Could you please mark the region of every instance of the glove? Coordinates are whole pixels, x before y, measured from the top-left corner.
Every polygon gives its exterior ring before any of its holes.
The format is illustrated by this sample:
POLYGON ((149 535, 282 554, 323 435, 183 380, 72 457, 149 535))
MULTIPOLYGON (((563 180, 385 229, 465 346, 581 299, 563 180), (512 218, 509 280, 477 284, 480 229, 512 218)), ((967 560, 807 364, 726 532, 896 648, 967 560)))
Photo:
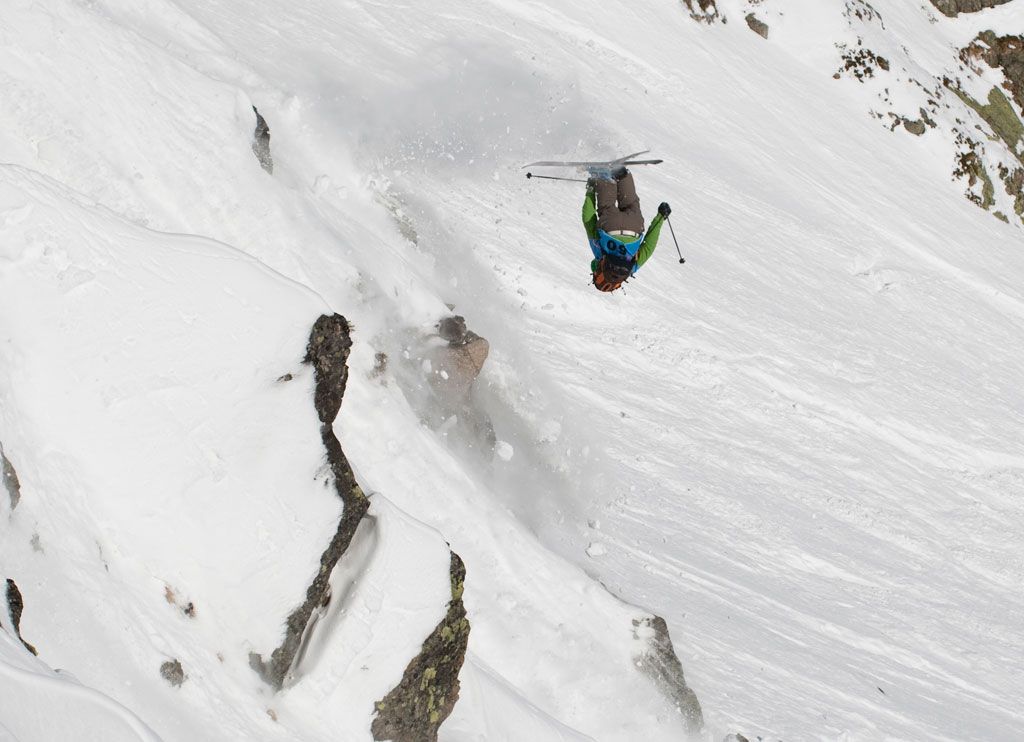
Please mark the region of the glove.
POLYGON ((670 205, 666 202, 662 202, 658 208, 658 212, 662 217, 668 218, 671 213, 671 209, 670 205))
POLYGON ((594 191, 596 186, 597 179, 592 176, 587 179, 586 185, 586 191, 594 191))

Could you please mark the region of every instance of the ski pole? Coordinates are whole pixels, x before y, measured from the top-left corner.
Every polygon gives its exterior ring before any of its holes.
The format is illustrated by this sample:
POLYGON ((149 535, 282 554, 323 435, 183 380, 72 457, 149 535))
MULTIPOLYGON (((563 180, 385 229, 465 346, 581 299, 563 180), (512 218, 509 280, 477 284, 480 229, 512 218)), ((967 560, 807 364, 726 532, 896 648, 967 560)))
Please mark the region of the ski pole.
POLYGON ((547 179, 565 181, 572 182, 576 182, 587 183, 588 181, 584 180, 551 176, 535 175, 529 172, 525 175, 528 179, 535 178, 547 179))
POLYGON ((685 263, 685 259, 681 254, 678 242, 674 233, 674 228, 673 228, 669 217, 666 217, 666 221, 669 225, 672 237, 677 249, 677 253, 679 253, 679 263, 681 264, 685 263))

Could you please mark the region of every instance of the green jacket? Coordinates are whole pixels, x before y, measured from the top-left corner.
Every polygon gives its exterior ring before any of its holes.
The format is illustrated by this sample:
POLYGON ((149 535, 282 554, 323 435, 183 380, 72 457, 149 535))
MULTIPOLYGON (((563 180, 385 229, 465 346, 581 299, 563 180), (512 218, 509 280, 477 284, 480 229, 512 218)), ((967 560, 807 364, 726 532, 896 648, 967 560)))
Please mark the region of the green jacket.
MULTIPOLYGON (((592 251, 596 259, 592 260, 591 270, 596 269, 596 265, 603 253, 600 246, 598 234, 598 219, 594 193, 593 189, 588 187, 582 209, 582 219, 592 251)), ((649 228, 642 236, 640 245, 635 254, 637 268, 643 265, 652 255, 657 244, 664 218, 659 212, 652 220, 649 228)), ((636 240, 632 242, 624 243, 632 250, 632 246, 636 240)))

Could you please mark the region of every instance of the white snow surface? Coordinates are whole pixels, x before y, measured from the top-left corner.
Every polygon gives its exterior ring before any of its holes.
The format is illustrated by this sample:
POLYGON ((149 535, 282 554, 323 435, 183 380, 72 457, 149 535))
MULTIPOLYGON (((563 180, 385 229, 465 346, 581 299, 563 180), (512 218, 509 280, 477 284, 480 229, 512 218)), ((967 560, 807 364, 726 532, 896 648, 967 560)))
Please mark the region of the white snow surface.
POLYGON ((9 615, 0 622, 4 628, 0 633, 0 686, 5 691, 0 698, 0 740, 11 742, 22 740, 81 740, 89 742, 159 742, 159 738, 138 717, 106 696, 81 685, 65 673, 57 673, 27 652, 15 638, 9 615))
POLYGON ((887 740, 1009 740, 1021 737, 1024 640, 1024 252, 1019 231, 971 205, 950 178, 955 150, 948 125, 975 115, 949 95, 936 127, 917 139, 872 117, 884 92, 893 111, 914 117, 923 83, 954 74, 983 92, 999 76, 962 71, 955 52, 985 28, 1016 34, 1024 24, 1021 1, 948 20, 922 1, 875 0, 880 21, 851 17, 858 0, 718 0, 728 24, 700 25, 674 0, 375 2, 246 3, 239 0, 7 0, 0 9, 0 441, 22 484, 15 511, 0 491, 0 577, 15 578, 25 598, 22 634, 41 651, 38 663, 0 632, 0 739, 60 739, 30 726, 59 705, 96 739, 368 739, 374 702, 392 687, 446 608, 449 543, 468 566, 464 598, 472 628, 460 702, 441 730, 441 740, 657 740, 683 737, 682 719, 636 669, 632 619, 661 614, 706 716, 705 738, 887 740), (248 667, 248 652, 270 653, 311 578, 342 511, 324 464, 304 346, 313 320, 335 310, 354 323, 349 387, 335 429, 373 507, 331 582, 335 599, 318 618, 289 687, 274 696, 248 667), (670 233, 624 292, 603 296, 589 286, 579 184, 526 181, 520 164, 542 158, 595 159, 645 147, 666 162, 635 173, 646 216, 667 200, 687 263, 679 265, 670 233), (501 444, 493 461, 426 423, 416 346, 450 304, 492 348, 477 390, 501 444), (860 39, 891 60, 891 76, 863 84, 843 76, 837 44, 860 39), (275 175, 264 174, 250 150, 255 104, 270 125, 275 175), (158 675, 167 659, 180 659, 188 679, 176 690, 158 675), (767 42, 742 22, 751 10, 771 26, 767 42), (36 694, 11 674, 25 670, 45 678, 36 694), (378 351, 391 359, 383 374, 373 372, 378 351))

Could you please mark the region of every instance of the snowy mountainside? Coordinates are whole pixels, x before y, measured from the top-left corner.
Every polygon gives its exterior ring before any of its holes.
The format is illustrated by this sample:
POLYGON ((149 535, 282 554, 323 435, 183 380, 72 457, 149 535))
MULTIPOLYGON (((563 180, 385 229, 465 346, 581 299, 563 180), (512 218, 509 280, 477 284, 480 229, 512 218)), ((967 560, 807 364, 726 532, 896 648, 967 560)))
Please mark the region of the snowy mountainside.
MULTIPOLYGON (((444 611, 449 544, 467 563, 464 599, 472 628, 459 701, 440 739, 679 739, 687 723, 635 666, 650 611, 665 617, 713 739, 734 731, 778 739, 1011 739, 1019 735, 1021 630, 1022 344, 1024 262, 1018 229, 984 216, 950 179, 959 129, 986 124, 947 91, 921 138, 888 126, 921 116, 939 76, 957 76, 978 101, 1002 81, 994 69, 966 75, 957 53, 983 30, 1018 32, 1021 0, 951 20, 923 3, 860 2, 718 0, 712 24, 698 24, 680 2, 382 4, 320 1, 252 7, 236 0, 58 3, 49 8, 15 0, 2 9, 0 156, 5 184, 0 441, 22 480, 22 500, 3 526, 0 562, 26 594, 22 631, 44 658, 130 708, 165 739, 368 737, 372 711, 444 611), (339 591, 357 571, 356 591, 318 617, 292 685, 273 696, 244 663, 247 651, 269 652, 337 519, 338 504, 313 477, 322 465, 309 369, 300 364, 310 322, 329 310, 353 320, 352 373, 336 432, 374 509, 337 574, 339 591), (687 263, 678 265, 669 236, 624 293, 600 296, 588 284, 588 253, 578 217, 582 186, 525 181, 520 164, 541 157, 592 158, 646 147, 667 163, 636 173, 645 215, 667 200, 687 263), (425 421, 420 345, 449 305, 490 341, 491 354, 477 387, 504 454, 488 461, 425 421), (199 556, 181 559, 174 534, 193 531, 194 513, 169 506, 192 486, 224 496, 194 534, 199 556), (270 124, 275 175, 264 174, 250 150, 254 103, 270 124), (847 75, 843 53, 867 46, 901 79, 847 75), (154 659, 174 650, 190 674, 180 689, 167 687, 154 659), (170 474, 149 500, 131 496, 153 463, 170 474), (167 602, 158 574, 170 573, 196 619, 167 602), (120 607, 139 619, 120 643, 110 633, 120 607), (52 240, 58 223, 64 252, 30 240, 32 229, 52 240), (742 22, 753 11, 770 27, 764 40, 742 22), (201 533, 237 539, 238 553, 201 533), (217 528, 237 514, 249 527, 217 528)), ((1011 157, 1005 143, 978 133, 986 152, 1011 157)), ((1012 214, 1012 195, 995 192, 993 209, 1012 214)))
MULTIPOLYGON (((18 578, 27 602, 23 629, 47 659, 138 710, 164 738, 367 736, 372 712, 439 618, 448 588, 447 549, 433 554, 410 517, 385 507, 382 493, 353 545, 352 564, 343 565, 333 609, 319 618, 286 693, 272 699, 244 660, 273 648, 338 518, 338 504, 325 486, 308 370, 298 365, 312 320, 328 307, 281 276, 291 274, 341 305, 365 306, 357 291, 384 296, 355 321, 372 329, 376 312, 436 315, 444 305, 427 291, 392 304, 388 298, 414 281, 418 261, 399 249, 366 251, 378 232, 396 240, 389 212, 361 185, 346 205, 345 178, 318 173, 310 188, 289 189, 287 167, 277 168, 282 187, 259 171, 240 126, 252 118, 249 98, 165 56, 105 14, 68 6, 68 15, 41 16, 24 4, 7 11, 25 33, 7 68, 19 105, 11 109, 5 151, 10 191, 5 200, 5 334, 15 349, 6 360, 4 451, 18 467, 23 496, 4 541, 4 562, 18 578), (39 84, 26 60, 71 27, 94 36, 94 49, 127 48, 138 75, 90 87, 91 107, 73 92, 108 76, 110 60, 79 45, 49 52, 49 63, 69 73, 56 93, 39 84), (37 513, 38 504, 63 493, 43 453, 60 449, 83 483, 65 516, 37 513), (245 246, 281 272, 265 271, 224 247, 180 233, 205 235, 245 246), (184 667, 181 691, 165 689, 159 663, 174 658, 184 667), (62 571, 43 557, 57 549, 78 552, 83 568, 62 571), (125 605, 142 624, 119 643, 102 624, 122 625, 125 605), (111 136, 111 114, 116 111, 136 138, 127 147, 111 136), (336 248, 358 223, 355 267, 336 248), (53 410, 51 386, 71 397, 77 406, 53 410), (96 608, 96 595, 122 596, 109 612, 96 608), (113 588, 106 584, 108 570, 132 577, 113 588), (77 606, 67 581, 88 585, 77 606), (59 535, 78 522, 75 540, 65 544, 59 535), (263 602, 235 600, 255 590, 263 602), (218 510, 201 505, 213 492, 218 510), (231 172, 236 193, 222 179, 231 172)), ((493 508, 467 513, 497 529, 470 554, 475 567, 467 598, 484 604, 470 616, 481 637, 466 676, 481 706, 453 723, 465 739, 510 734, 523 727, 554 739, 584 739, 573 727, 624 737, 676 737, 686 723, 633 664, 642 647, 641 610, 623 606, 574 568, 553 558, 513 520, 493 508), (516 555, 513 561, 490 559, 495 542, 516 555), (612 699, 634 710, 624 719, 612 699), (497 721, 486 710, 493 705, 504 710, 497 721)), ((445 457, 393 388, 397 419, 412 432, 413 461, 396 484, 419 495, 443 491, 459 468, 454 462, 437 474, 417 463, 445 457)), ((389 419, 378 410, 352 416, 375 446, 383 443, 366 423, 389 419)), ((397 452, 386 446, 389 472, 397 452)), ((446 518, 464 515, 453 505, 446 518)))
POLYGON ((865 87, 867 112, 889 130, 931 139, 937 164, 962 185, 967 198, 1003 221, 1020 225, 1024 209, 1024 161, 1021 154, 1021 139, 1024 134, 1024 97, 1021 93, 1021 50, 1024 46, 1019 27, 1019 6, 1005 3, 934 2, 935 10, 926 5, 872 4, 864 0, 847 0, 840 14, 838 4, 821 3, 811 6, 794 6, 768 0, 726 0, 715 8, 715 20, 743 17, 761 23, 768 40, 822 71, 834 68, 833 79, 865 87))
MULTIPOLYGON (((100 694, 88 691, 73 681, 65 680, 45 666, 22 667, 28 658, 20 648, 3 646, 5 651, 0 668, 4 678, 5 693, 3 713, 4 723, 0 723, 0 741, 15 742, 24 739, 76 739, 91 742, 121 742, 154 742, 159 739, 131 713, 100 694)), ((0 644, 8 645, 12 639, 5 634, 0 637, 0 644)))
MULTIPOLYGON (((246 656, 276 647, 287 612, 299 603, 342 510, 327 481, 312 394, 312 372, 299 364, 312 320, 326 308, 318 297, 240 252, 198 237, 155 233, 125 222, 44 177, 15 166, 4 166, 2 192, 4 221, 5 435, 26 498, 10 516, 3 563, 18 575, 27 598, 23 625, 48 661, 142 712, 163 737, 272 734, 273 718, 246 656), (190 714, 180 714, 161 677, 166 663, 176 664, 200 702, 190 714)), ((314 703, 340 691, 362 714, 349 711, 341 719, 319 714, 322 730, 357 735, 368 728, 370 712, 440 617, 448 589, 448 549, 435 532, 388 508, 381 497, 372 510, 376 561, 356 571, 367 585, 348 588, 343 604, 356 617, 348 624, 346 652, 332 651, 321 672, 336 681, 307 698, 301 687, 290 695, 292 704, 314 703), (377 673, 344 674, 349 664, 371 657, 377 673)), ((289 706, 272 714, 288 721, 289 706)))
POLYGON ((132 713, 109 698, 81 686, 75 680, 53 670, 27 653, 16 638, 17 630, 9 615, 0 615, 0 673, 3 677, 4 694, 0 698, 0 740, 14 742, 20 739, 73 739, 119 742, 156 742, 159 738, 132 713))

